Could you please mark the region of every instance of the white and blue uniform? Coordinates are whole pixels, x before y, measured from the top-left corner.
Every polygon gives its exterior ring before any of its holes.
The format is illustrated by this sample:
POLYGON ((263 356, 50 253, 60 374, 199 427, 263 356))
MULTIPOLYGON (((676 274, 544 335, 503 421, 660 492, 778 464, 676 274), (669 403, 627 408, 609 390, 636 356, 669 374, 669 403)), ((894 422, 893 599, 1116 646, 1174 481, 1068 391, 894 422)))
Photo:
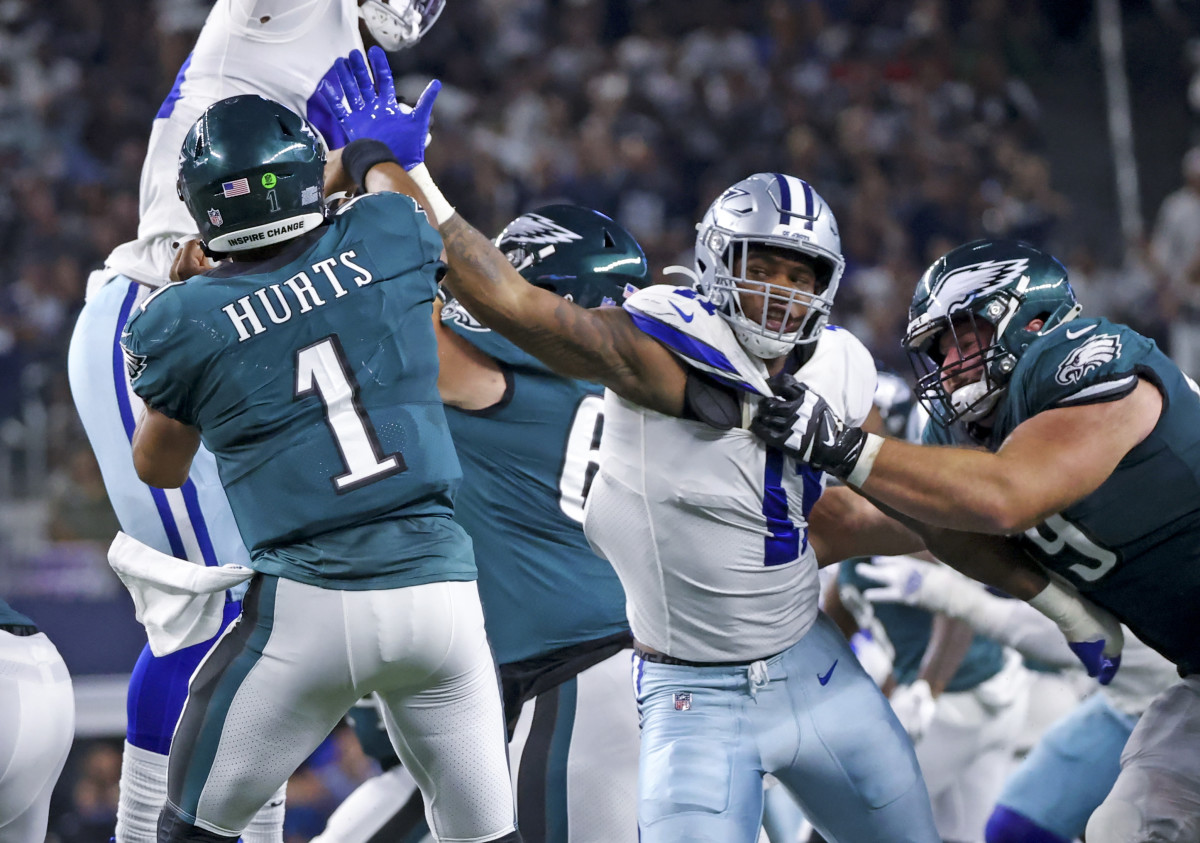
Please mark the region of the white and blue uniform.
POLYGON ((74 736, 75 711, 71 680, 66 665, 51 641, 32 621, 0 599, 0 843, 26 843, 45 840, 52 792, 66 761, 74 736))
MULTIPOLYGON (((624 305, 638 327, 673 351, 686 366, 736 390, 743 409, 741 426, 721 431, 698 421, 666 416, 607 393, 599 469, 586 505, 585 532, 594 549, 613 564, 626 591, 628 616, 636 642, 633 676, 643 728, 639 777, 639 826, 643 843, 686 840, 754 841, 763 811, 763 774, 771 773, 794 794, 807 815, 828 839, 848 841, 938 841, 928 800, 910 742, 878 688, 858 664, 844 637, 818 610, 817 560, 807 538, 807 515, 824 489, 823 475, 766 446, 746 429, 759 396, 769 394, 764 364, 748 356, 715 308, 692 290, 656 285, 634 294, 624 305)), ((845 420, 860 424, 871 407, 876 372, 869 352, 846 331, 832 327, 822 332, 810 358, 793 375, 820 392, 845 420)))
MULTIPOLYGON (((131 461, 130 439, 143 405, 129 390, 118 341, 131 310, 154 288, 166 282, 178 242, 195 236, 195 224, 175 192, 179 150, 188 129, 206 107, 228 96, 256 93, 278 101, 309 118, 332 148, 342 145, 344 137, 315 93, 319 80, 331 73, 335 60, 362 46, 355 0, 218 0, 154 121, 141 177, 138 239, 117 247, 88 283, 87 300, 73 334, 68 359, 72 393, 123 531, 162 552, 205 565, 248 561, 210 454, 201 447, 187 482, 180 490, 153 490, 138 480, 131 461)), ((187 681, 210 647, 204 643, 157 659, 145 648, 134 669, 127 701, 127 741, 116 839, 122 843, 141 843, 155 839, 154 825, 165 791, 165 756, 187 692, 187 681)), ((260 829, 257 819, 245 835, 247 843, 282 840, 282 796, 271 799, 276 814, 260 829)), ((239 604, 228 604, 225 623, 237 615, 239 604)))

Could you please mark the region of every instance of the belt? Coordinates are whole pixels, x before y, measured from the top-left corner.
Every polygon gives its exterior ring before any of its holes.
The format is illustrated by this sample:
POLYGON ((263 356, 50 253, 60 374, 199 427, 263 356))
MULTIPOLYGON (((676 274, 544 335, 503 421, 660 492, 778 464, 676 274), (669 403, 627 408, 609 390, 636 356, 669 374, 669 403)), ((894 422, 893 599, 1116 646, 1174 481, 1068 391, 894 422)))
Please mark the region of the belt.
POLYGON ((29 636, 37 634, 39 630, 35 625, 27 624, 17 624, 0 624, 0 632, 7 632, 16 636, 29 636))
MULTIPOLYGON (((647 662, 661 664, 702 668, 729 667, 745 667, 758 659, 751 659, 740 661, 712 662, 699 662, 680 659, 660 653, 647 651, 635 641, 633 647, 635 655, 647 662)), ((762 660, 767 660, 775 656, 765 656, 762 660)))

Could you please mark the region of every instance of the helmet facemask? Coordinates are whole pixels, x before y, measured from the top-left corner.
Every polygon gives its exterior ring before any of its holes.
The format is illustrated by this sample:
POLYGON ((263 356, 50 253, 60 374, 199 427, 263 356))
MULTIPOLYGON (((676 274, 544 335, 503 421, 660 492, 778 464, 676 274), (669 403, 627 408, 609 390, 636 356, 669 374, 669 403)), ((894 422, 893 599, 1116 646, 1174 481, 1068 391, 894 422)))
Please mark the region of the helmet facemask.
POLYGON ((788 355, 796 345, 815 342, 827 321, 844 267, 836 221, 823 199, 803 179, 776 173, 757 173, 731 186, 712 204, 699 225, 695 248, 697 289, 717 306, 747 352, 767 361, 788 355), (789 285, 770 284, 748 272, 748 264, 758 250, 806 264, 813 269, 818 279, 812 293, 789 285))
POLYGON ((909 320, 903 345, 909 354, 917 381, 918 398, 933 418, 946 425, 959 421, 980 424, 991 415, 1004 394, 1021 357, 1035 341, 1076 317, 1081 309, 1070 286, 1065 267, 1051 255, 1017 240, 978 240, 952 249, 927 268, 917 285, 909 311, 909 320), (978 372, 970 384, 959 383, 955 375, 963 371, 978 372), (950 349, 957 350, 951 370, 941 368, 950 349), (991 338, 981 348, 977 338, 986 336, 991 338), (945 380, 955 381, 956 386, 948 392, 945 380))
POLYGON ((386 52, 393 52, 414 46, 433 25, 444 8, 445 0, 367 0, 359 6, 358 13, 371 35, 386 52))
POLYGON ((773 359, 787 355, 796 345, 814 342, 828 319, 833 299, 830 283, 834 268, 827 262, 793 248, 761 240, 731 239, 713 268, 709 295, 734 330, 743 347, 760 358, 773 359), (813 292, 787 285, 774 284, 753 276, 750 262, 758 249, 810 265, 818 277, 813 292))
POLYGON ((914 371, 918 398, 930 414, 946 425, 956 422, 979 422, 990 415, 1005 392, 1017 359, 1004 348, 1001 339, 1016 310, 1016 300, 1005 302, 998 298, 988 303, 982 316, 972 310, 961 310, 928 324, 923 336, 905 338, 914 371), (971 377, 948 391, 947 384, 963 373, 971 377), (949 349, 955 349, 955 362, 943 368, 949 349))

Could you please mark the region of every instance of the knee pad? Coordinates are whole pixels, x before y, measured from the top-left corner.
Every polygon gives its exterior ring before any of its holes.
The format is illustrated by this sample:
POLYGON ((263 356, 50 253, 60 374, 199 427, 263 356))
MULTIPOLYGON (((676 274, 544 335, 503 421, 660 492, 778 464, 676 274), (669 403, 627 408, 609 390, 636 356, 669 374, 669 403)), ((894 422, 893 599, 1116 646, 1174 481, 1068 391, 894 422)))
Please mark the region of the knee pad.
POLYGON ((1069 841, 1043 828, 1024 816, 1002 805, 997 805, 988 819, 985 831, 985 843, 1069 843, 1069 841))
POLYGON ((164 806, 159 816, 158 829, 158 843, 242 843, 241 838, 237 836, 228 836, 218 834, 198 828, 182 818, 174 807, 168 804, 164 806))

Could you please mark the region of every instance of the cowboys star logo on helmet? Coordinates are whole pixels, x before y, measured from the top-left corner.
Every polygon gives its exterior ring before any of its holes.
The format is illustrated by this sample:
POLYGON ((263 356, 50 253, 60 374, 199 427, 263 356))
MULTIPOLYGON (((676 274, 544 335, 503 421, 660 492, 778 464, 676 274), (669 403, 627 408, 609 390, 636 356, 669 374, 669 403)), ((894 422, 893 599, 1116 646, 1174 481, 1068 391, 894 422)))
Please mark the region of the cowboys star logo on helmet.
POLYGON ((964 307, 974 300, 981 299, 1013 282, 1027 271, 1029 259, 1019 258, 1010 260, 991 260, 959 268, 943 276, 931 295, 942 315, 949 314, 964 307))
POLYGON ((534 213, 527 213, 515 220, 505 229, 504 236, 505 241, 529 245, 541 245, 566 243, 582 239, 580 235, 544 216, 534 213))
POLYGON ((1070 352, 1060 365, 1055 375, 1055 380, 1060 384, 1065 386, 1077 383, 1087 373, 1120 356, 1122 347, 1118 336, 1113 334, 1100 334, 1091 337, 1070 352))

